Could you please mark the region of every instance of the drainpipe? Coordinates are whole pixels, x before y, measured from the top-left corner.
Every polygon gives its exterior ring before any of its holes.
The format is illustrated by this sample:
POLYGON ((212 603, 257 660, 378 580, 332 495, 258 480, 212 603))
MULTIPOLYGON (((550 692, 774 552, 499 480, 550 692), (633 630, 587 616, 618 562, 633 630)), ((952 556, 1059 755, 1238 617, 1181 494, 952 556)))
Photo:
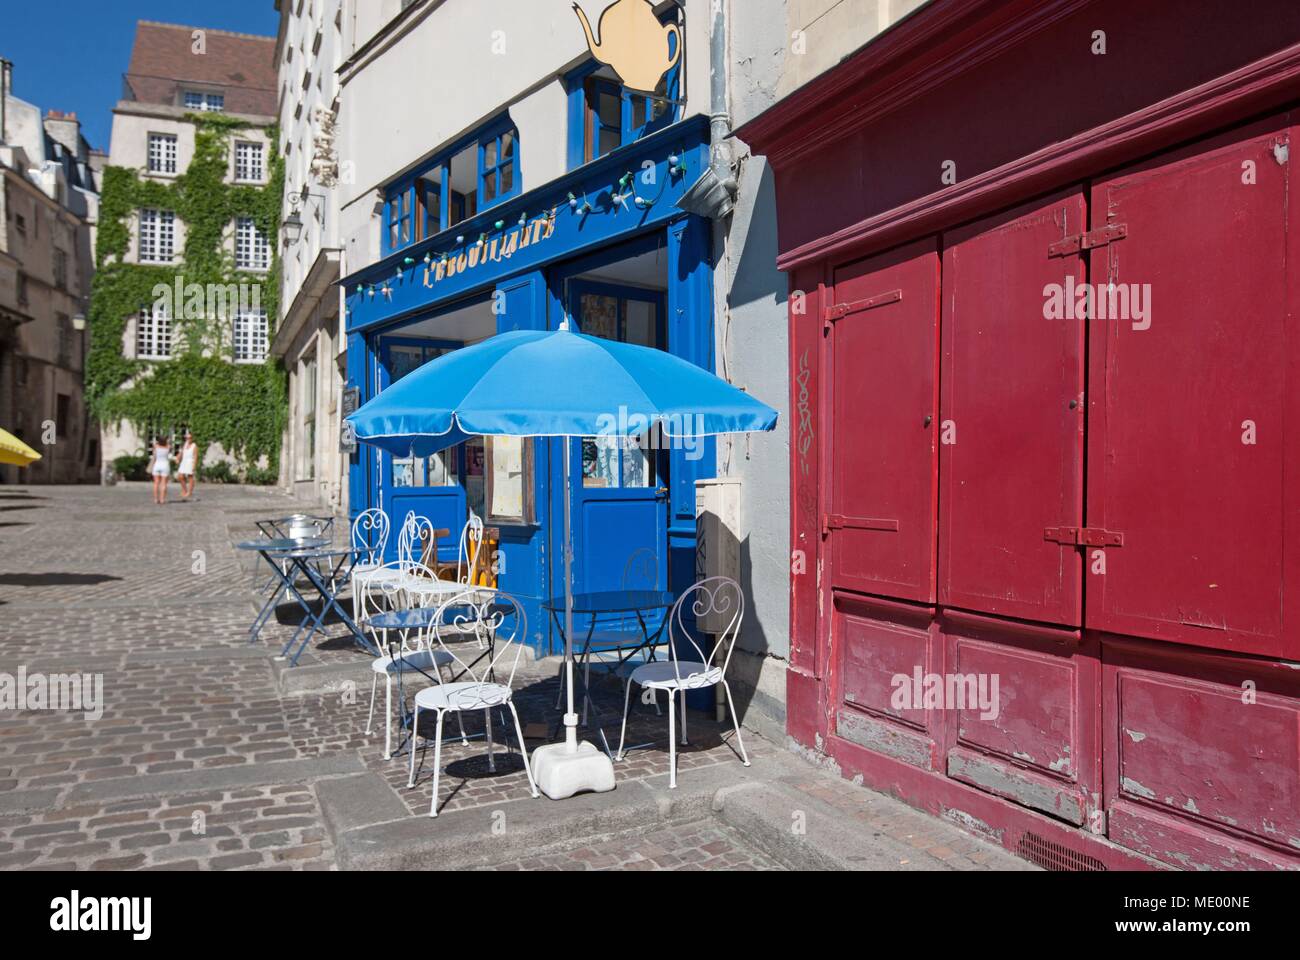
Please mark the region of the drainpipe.
POLYGON ((710 37, 710 166, 676 203, 678 207, 696 215, 717 221, 724 220, 732 211, 739 187, 735 172, 734 146, 731 139, 732 121, 728 106, 728 67, 727 0, 713 0, 713 14, 710 37))
POLYGON ((710 128, 711 152, 711 168, 730 199, 735 200, 739 187, 735 174, 734 148, 731 141, 732 119, 728 104, 728 78, 729 74, 727 17, 728 3, 724 0, 713 3, 714 13, 711 27, 710 42, 711 119, 710 128))
MULTIPOLYGON (((732 121, 728 100, 729 59, 727 20, 729 0, 714 0, 710 39, 710 168, 716 183, 713 191, 712 216, 720 222, 730 215, 739 191, 739 184, 735 174, 736 166, 734 146, 732 139, 732 121)), ((716 722, 723 723, 727 717, 723 686, 719 683, 715 688, 714 714, 716 722)), ((729 239, 729 229, 722 225, 725 246, 729 239)), ((714 644, 721 642, 723 638, 715 635, 711 638, 714 644)))

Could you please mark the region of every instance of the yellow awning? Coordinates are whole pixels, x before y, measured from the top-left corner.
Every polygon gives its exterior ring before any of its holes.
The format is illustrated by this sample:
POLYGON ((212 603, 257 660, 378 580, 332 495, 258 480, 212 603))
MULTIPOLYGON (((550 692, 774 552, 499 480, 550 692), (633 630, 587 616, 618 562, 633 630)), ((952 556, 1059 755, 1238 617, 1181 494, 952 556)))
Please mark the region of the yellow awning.
POLYGON ((0 463, 9 464, 25 467, 36 461, 41 459, 41 454, 5 430, 0 429, 0 463))

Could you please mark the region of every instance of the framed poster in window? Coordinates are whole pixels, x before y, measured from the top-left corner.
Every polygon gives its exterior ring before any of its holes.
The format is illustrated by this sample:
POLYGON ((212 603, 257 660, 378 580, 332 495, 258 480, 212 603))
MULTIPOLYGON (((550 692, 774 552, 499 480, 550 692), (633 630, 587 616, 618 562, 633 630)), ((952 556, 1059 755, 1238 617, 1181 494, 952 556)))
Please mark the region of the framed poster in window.
POLYGON ((531 439, 518 437, 494 436, 486 439, 487 522, 501 524, 533 524, 535 520, 533 473, 533 445, 531 439))

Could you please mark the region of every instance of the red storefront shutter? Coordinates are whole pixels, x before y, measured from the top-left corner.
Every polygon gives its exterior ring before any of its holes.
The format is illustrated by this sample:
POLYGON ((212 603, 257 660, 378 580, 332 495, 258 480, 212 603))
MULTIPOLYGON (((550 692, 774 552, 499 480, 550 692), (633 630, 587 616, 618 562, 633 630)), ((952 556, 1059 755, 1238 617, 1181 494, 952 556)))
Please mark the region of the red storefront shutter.
POLYGON ((943 605, 1074 626, 1080 625, 1081 573, 1080 550, 1044 535, 1049 528, 1078 527, 1082 518, 1083 368, 1086 319, 1073 311, 1074 289, 1086 279, 1080 252, 1062 254, 1053 246, 1085 229, 1086 207, 1080 190, 985 219, 943 237, 942 318, 943 337, 940 466, 939 599, 943 605))
POLYGON ((1093 187, 1092 234, 1101 239, 1090 253, 1093 284, 1116 284, 1117 296, 1130 295, 1128 313, 1091 324, 1088 523, 1096 541, 1085 547, 1088 627, 1227 650, 1294 658, 1300 655, 1299 623, 1286 607, 1300 583, 1297 568, 1296 476, 1300 338, 1288 325, 1297 321, 1295 248, 1289 239, 1300 225, 1290 185, 1291 160, 1285 123, 1275 121, 1131 168, 1093 187), (1131 307, 1134 290, 1143 298, 1141 312, 1131 307))
POLYGON ((934 527, 936 504, 938 281, 939 262, 935 240, 930 239, 836 269, 833 294, 825 310, 825 328, 830 339, 831 381, 830 507, 823 517, 823 534, 829 540, 833 587, 922 602, 934 601, 934 527))

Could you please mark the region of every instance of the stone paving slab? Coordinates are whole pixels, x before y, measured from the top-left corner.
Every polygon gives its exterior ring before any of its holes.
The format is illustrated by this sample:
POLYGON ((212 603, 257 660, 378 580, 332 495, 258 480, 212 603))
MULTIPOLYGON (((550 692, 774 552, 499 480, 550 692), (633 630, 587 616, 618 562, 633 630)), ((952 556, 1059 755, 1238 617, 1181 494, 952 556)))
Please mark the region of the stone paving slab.
POLYGON ((67 792, 65 801, 76 804, 103 801, 162 796, 212 790, 227 790, 258 786, 301 782, 323 777, 356 773, 364 768, 356 754, 341 753, 316 759, 291 760, 220 767, 173 773, 162 773, 140 777, 115 778, 77 785, 67 792))

